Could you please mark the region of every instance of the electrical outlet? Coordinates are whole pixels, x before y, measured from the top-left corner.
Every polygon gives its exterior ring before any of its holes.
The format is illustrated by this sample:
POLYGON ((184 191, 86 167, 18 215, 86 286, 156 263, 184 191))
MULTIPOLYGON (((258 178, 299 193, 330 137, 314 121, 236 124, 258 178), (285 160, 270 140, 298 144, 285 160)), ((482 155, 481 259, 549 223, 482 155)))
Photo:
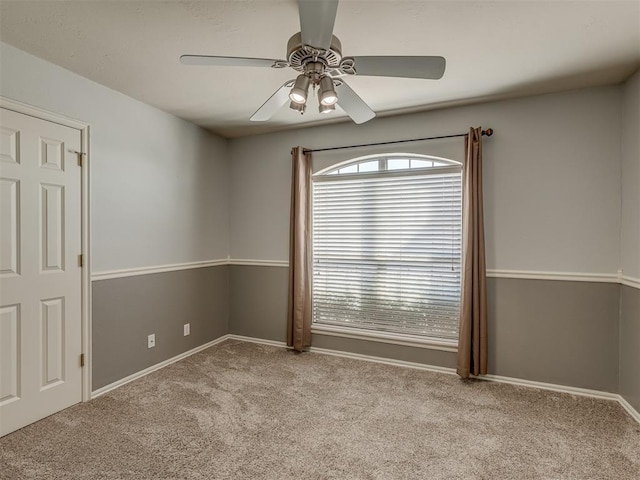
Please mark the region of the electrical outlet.
POLYGON ((190 335, 190 323, 186 323, 188 324, 184 324, 183 329, 183 335, 186 336, 190 335))
POLYGON ((152 334, 148 335, 148 348, 152 348, 155 347, 155 334, 152 334))

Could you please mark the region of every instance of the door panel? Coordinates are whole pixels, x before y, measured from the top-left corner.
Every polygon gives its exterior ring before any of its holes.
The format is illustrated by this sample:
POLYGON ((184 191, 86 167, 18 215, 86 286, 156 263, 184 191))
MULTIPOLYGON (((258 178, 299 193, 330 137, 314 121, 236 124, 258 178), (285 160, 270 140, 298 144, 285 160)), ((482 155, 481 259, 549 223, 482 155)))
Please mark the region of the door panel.
POLYGON ((18 274, 19 252, 19 230, 18 226, 19 212, 19 181, 14 179, 4 178, 0 178, 0 218, 2 218, 2 223, 0 227, 0 275, 4 277, 18 274))
POLYGON ((81 150, 81 134, 79 130, 0 108, 0 434, 3 435, 81 401, 82 381, 80 362, 81 344, 81 270, 77 257, 81 252, 81 169, 73 152, 81 150))
POLYGON ((9 305, 0 307, 0 363, 2 366, 0 381, 0 406, 16 399, 20 397, 20 364, 19 345, 18 341, 20 337, 19 332, 20 321, 19 312, 19 305, 9 305))
POLYGON ((64 233, 63 229, 64 211, 64 186, 60 185, 54 185, 40 184, 41 207, 40 211, 41 219, 41 232, 42 264, 41 271, 63 270, 64 260, 64 233))

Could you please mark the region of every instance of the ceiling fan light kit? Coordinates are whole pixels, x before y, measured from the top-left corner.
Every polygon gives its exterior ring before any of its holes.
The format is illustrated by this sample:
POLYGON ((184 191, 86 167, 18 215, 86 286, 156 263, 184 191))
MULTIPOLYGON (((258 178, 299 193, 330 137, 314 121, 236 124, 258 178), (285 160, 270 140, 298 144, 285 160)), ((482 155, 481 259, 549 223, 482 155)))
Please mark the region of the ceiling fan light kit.
POLYGON ((289 93, 289 97, 291 101, 297 104, 305 104, 308 96, 308 92, 311 79, 303 73, 296 78, 294 85, 289 93))
POLYGON ((337 95, 334 88, 333 80, 329 76, 325 76, 320 79, 319 86, 319 96, 320 104, 326 106, 330 105, 334 105, 337 101, 337 95))
POLYGON ((195 55, 184 55, 179 58, 185 65, 244 66, 282 68, 289 67, 301 73, 294 79, 286 82, 251 116, 250 121, 267 121, 290 99, 290 107, 304 115, 310 88, 317 89, 320 113, 329 113, 335 110, 335 105, 339 105, 346 114, 356 123, 363 123, 375 117, 375 113, 345 82, 345 77, 359 75, 427 79, 440 79, 444 74, 446 63, 444 57, 432 56, 374 56, 342 57, 342 46, 340 40, 332 34, 339 0, 298 0, 301 30, 290 38, 287 45, 287 60, 238 57, 195 55))

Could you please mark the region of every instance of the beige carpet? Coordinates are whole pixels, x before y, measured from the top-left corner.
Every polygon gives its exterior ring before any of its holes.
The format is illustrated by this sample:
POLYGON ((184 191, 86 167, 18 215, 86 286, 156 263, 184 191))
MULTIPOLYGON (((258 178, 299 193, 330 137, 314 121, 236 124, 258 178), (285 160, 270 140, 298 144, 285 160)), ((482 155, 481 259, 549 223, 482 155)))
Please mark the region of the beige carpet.
POLYGON ((386 479, 640 479, 640 428, 617 403, 481 381, 462 382, 458 377, 317 354, 298 355, 280 348, 228 341, 84 404, 80 404, 0 439, 0 478, 5 479, 386 479))

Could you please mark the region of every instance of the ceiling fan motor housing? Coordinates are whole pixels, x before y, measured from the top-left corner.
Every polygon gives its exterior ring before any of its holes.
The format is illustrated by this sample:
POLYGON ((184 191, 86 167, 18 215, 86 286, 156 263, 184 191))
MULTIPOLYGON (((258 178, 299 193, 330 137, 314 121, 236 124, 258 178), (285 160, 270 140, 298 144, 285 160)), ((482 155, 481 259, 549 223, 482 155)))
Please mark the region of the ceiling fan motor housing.
POLYGON ((305 65, 310 62, 319 62, 325 65, 326 69, 334 69, 339 67, 342 57, 342 49, 341 44, 338 38, 332 35, 331 45, 329 50, 316 49, 313 47, 302 44, 302 37, 299 31, 289 39, 287 47, 287 57, 290 67, 301 72, 305 72, 305 65))

